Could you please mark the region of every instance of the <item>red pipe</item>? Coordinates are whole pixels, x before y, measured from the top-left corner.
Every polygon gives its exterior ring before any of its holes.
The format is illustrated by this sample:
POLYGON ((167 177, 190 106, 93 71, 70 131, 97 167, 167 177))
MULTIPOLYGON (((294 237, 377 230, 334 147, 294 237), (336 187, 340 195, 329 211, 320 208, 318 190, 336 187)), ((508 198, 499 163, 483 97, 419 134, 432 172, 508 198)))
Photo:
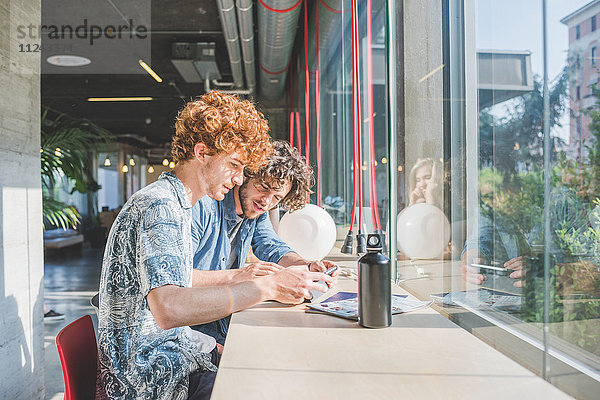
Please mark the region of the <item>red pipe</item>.
POLYGON ((289 109, 290 131, 290 146, 294 148, 294 134, 295 136, 294 127, 294 120, 295 112, 294 114, 293 92, 293 78, 291 73, 289 76, 289 109))
POLYGON ((354 0, 352 2, 352 12, 351 16, 352 20, 351 24, 352 32, 352 105, 352 110, 353 114, 352 123, 353 145, 353 201, 350 232, 353 230, 356 217, 357 193, 357 176, 358 170, 357 161, 356 120, 356 76, 355 71, 357 67, 356 63, 354 41, 355 43, 355 27, 354 20, 355 16, 354 9, 354 0))
POLYGON ((297 104, 296 106, 297 108, 295 112, 296 116, 295 115, 296 127, 296 142, 297 142, 296 146, 300 154, 302 153, 301 148, 301 139, 300 120, 299 111, 298 109, 299 105, 297 104))
MULTIPOLYGON (((296 104, 295 102, 296 108, 295 114, 296 128, 296 146, 300 154, 302 154, 301 141, 300 117, 299 113, 300 101, 300 95, 299 74, 296 87, 296 104)), ((300 70, 299 64, 299 60, 297 59, 296 67, 296 71, 300 70)))
POLYGON ((379 217, 377 194, 377 189, 375 165, 375 145, 374 132, 373 109, 373 96, 372 53, 372 19, 371 0, 367 0, 366 6, 367 8, 367 59, 368 75, 367 79, 368 97, 368 112, 369 134, 369 153, 370 163, 369 167, 370 177, 370 190, 371 210, 374 229, 377 230, 381 229, 381 225, 379 217))
POLYGON ((360 98, 360 82, 359 55, 358 32, 358 7, 357 0, 352 0, 352 23, 354 28, 353 35, 353 59, 355 84, 356 88, 355 92, 356 96, 355 102, 356 106, 356 116, 355 118, 357 122, 356 129, 357 150, 358 182, 357 181, 358 189, 358 230, 362 229, 362 179, 362 136, 361 132, 362 128, 362 124, 360 98))
POLYGON ((321 199, 322 195, 321 190, 321 155, 320 132, 320 83, 319 66, 320 62, 319 53, 319 5, 317 2, 316 7, 316 75, 315 79, 316 105, 316 158, 317 168, 317 186, 316 201, 318 206, 321 207, 321 199))
MULTIPOLYGON (((307 12, 308 4, 309 3, 305 2, 304 7, 304 29, 305 67, 305 92, 304 96, 305 112, 305 153, 307 168, 310 164, 309 160, 310 154, 310 145, 309 118, 310 89, 308 62, 308 23, 307 12)), ((307 203, 311 202, 310 201, 310 196, 311 195, 307 194, 307 203)))

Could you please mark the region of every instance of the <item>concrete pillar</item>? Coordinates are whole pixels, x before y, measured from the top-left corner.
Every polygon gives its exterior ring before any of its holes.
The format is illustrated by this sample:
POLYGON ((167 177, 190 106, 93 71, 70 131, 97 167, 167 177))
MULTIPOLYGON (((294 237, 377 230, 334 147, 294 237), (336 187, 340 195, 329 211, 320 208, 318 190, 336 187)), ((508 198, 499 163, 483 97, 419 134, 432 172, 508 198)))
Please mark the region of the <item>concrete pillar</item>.
MULTIPOLYGON (((405 139, 406 166, 403 166, 407 177, 411 169, 420 158, 432 158, 439 161, 443 156, 443 73, 442 40, 442 2, 432 0, 405 0, 403 4, 404 42, 404 67, 405 139)), ((408 197, 408 179, 406 179, 406 188, 408 197)))
POLYGON ((41 19, 41 5, 39 0, 0 0, 0 248, 0 399, 42 399, 44 395, 43 257, 40 170, 40 52, 20 52, 20 45, 26 46, 22 50, 36 50, 35 45, 39 45, 40 38, 20 37, 19 31, 31 24, 39 26, 41 19))

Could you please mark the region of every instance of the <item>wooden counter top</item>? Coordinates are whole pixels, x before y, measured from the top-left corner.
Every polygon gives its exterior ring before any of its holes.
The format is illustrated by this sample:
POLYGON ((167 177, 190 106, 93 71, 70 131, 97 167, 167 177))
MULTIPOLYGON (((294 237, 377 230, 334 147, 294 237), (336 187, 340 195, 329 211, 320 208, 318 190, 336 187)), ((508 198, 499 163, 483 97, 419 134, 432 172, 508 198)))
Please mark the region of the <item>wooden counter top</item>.
MULTIPOLYGON (((306 305, 288 306, 270 301, 233 315, 213 393, 212 399, 400 399, 504 399, 518 398, 561 399, 570 397, 531 372, 478 339, 431 308, 410 313, 393 316, 393 326, 383 329, 363 329, 355 322, 331 316, 305 313, 306 305)), ((356 280, 341 277, 337 285, 324 296, 328 296, 338 291, 356 291, 356 280)), ((354 261, 337 260, 342 267, 355 265, 354 261)), ((407 292, 395 285, 393 292, 401 294, 407 292)))

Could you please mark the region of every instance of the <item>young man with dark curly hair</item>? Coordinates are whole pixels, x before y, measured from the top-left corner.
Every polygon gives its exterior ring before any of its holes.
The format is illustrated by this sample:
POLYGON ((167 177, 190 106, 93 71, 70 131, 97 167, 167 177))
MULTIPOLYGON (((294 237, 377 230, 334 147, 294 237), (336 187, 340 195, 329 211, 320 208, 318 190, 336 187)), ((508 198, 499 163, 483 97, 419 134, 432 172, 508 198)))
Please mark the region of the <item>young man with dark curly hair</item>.
POLYGON ((286 269, 252 282, 241 282, 215 287, 193 287, 193 255, 191 231, 192 206, 205 196, 221 201, 233 187, 242 183, 244 167, 254 171, 263 164, 272 150, 269 140, 267 122, 251 103, 219 92, 211 92, 184 106, 177 118, 175 135, 172 142, 172 155, 176 165, 172 172, 163 173, 158 181, 137 192, 127 201, 112 227, 105 251, 101 275, 98 334, 99 361, 98 398, 123 399, 209 399, 212 390, 218 358, 213 338, 190 329, 190 325, 214 321, 268 299, 294 304, 302 302, 311 290, 321 288, 315 281, 332 282, 325 274, 294 269, 286 269))
MULTIPOLYGON (((214 286, 246 281, 276 273, 286 267, 297 265, 308 265, 311 271, 322 272, 335 264, 328 261, 309 262, 296 253, 275 234, 268 213, 279 205, 292 212, 304 207, 314 181, 312 169, 308 166, 304 157, 284 141, 276 141, 272 143, 275 152, 268 157, 268 163, 257 171, 246 171, 245 182, 228 193, 223 201, 217 201, 209 197, 202 198, 193 208, 192 236, 194 243, 194 268, 198 270, 194 276, 194 285, 214 286), (251 246, 257 258, 263 261, 244 267, 251 246)), ((229 316, 219 320, 192 328, 215 338, 219 344, 224 344, 229 322, 229 316)))

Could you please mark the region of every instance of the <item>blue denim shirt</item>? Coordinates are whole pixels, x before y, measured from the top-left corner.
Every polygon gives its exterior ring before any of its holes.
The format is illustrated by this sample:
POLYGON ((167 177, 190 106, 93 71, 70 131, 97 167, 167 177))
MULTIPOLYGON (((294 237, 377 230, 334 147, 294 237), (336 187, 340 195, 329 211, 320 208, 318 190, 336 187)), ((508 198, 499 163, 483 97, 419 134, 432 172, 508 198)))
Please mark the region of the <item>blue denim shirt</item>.
MULTIPOLYGON (((223 201, 217 201, 207 196, 200 199, 192 208, 192 245, 194 250, 193 263, 194 269, 207 270, 223 270, 227 268, 229 258, 231 254, 231 243, 228 233, 238 220, 235 208, 234 194, 231 190, 225 197, 223 201)), ((236 246, 238 256, 237 261, 232 268, 239 268, 243 267, 251 246, 254 253, 260 260, 277 263, 284 255, 292 251, 274 232, 268 213, 266 213, 254 219, 244 219, 239 230, 239 239, 236 246)), ((223 345, 230 317, 221 320, 206 324, 195 326, 195 329, 215 337, 219 343, 223 345)))

